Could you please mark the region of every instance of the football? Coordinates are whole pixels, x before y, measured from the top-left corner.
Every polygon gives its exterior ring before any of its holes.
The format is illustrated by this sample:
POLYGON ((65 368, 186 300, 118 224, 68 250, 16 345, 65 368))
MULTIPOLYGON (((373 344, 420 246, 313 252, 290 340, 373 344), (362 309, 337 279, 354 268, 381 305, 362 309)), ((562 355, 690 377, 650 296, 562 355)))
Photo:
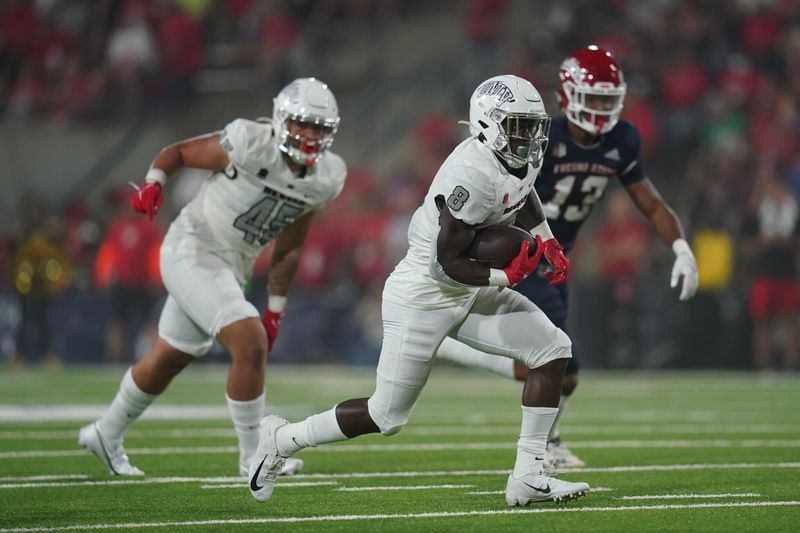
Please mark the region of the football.
POLYGON ((506 268, 518 254, 522 241, 527 240, 531 243, 529 255, 534 253, 536 246, 534 237, 528 232, 515 226, 495 225, 479 229, 467 252, 467 257, 490 268, 506 268))

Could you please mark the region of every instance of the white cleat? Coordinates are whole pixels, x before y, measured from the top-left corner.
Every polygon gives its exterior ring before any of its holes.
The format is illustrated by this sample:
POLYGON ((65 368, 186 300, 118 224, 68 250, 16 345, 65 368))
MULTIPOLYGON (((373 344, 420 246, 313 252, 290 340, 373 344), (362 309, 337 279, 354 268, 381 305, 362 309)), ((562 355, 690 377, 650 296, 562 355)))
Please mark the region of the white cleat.
MULTIPOLYGON (((284 477, 293 476, 301 472, 304 467, 304 460, 291 457, 285 460, 285 463, 278 475, 284 477)), ((244 478, 249 478, 249 468, 246 464, 240 463, 240 476, 244 478)))
POLYGON ((108 468, 112 475, 143 476, 144 472, 130 463, 121 442, 113 442, 104 437, 99 428, 96 422, 95 422, 81 428, 79 432, 78 443, 99 458, 108 468))
POLYGON ((585 466, 585 462, 579 458, 564 444, 559 440, 548 441, 544 460, 545 466, 556 468, 579 468, 585 466))
POLYGON ((535 474, 531 473, 515 479, 513 473, 509 476, 506 488, 506 500, 509 506, 523 506, 537 502, 563 502, 579 498, 586 495, 590 489, 589 484, 582 482, 570 482, 557 479, 542 473, 535 474))
POLYGON ((259 445, 249 468, 249 487, 252 495, 258 502, 264 502, 270 499, 276 482, 277 477, 284 467, 287 458, 279 455, 276 439, 276 430, 289 422, 283 418, 275 415, 268 415, 261 420, 261 425, 259 445))

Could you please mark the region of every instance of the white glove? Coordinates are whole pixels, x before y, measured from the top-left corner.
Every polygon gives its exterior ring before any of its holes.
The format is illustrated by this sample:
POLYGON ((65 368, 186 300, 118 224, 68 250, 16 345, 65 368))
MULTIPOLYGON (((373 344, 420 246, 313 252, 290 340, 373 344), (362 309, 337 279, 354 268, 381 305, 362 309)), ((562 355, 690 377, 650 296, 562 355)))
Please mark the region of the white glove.
POLYGON ((676 258, 672 270, 670 287, 676 288, 681 277, 683 281, 679 298, 680 301, 686 301, 695 295, 698 287, 698 272, 695 258, 687 241, 683 239, 676 239, 672 245, 672 248, 676 255, 676 258))

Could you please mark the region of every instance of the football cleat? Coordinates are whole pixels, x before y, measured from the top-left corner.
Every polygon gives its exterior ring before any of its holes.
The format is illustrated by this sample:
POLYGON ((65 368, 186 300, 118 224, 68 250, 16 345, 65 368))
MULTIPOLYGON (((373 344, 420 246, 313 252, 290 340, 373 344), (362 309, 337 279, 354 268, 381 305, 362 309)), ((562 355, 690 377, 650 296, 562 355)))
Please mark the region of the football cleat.
POLYGON ((586 495, 590 489, 589 484, 582 482, 570 482, 557 479, 540 472, 527 474, 519 478, 514 478, 513 473, 509 476, 506 488, 506 500, 509 506, 524 506, 531 503, 552 501, 557 502, 563 502, 579 498, 586 495))
POLYGON ((283 468, 287 458, 279 455, 276 439, 276 433, 279 428, 289 422, 283 418, 275 415, 268 415, 262 419, 261 424, 259 445, 249 468, 249 487, 252 495, 258 502, 264 502, 270 499, 276 482, 277 477, 283 468))
POLYGON ((95 422, 83 427, 79 431, 78 443, 99 458, 108 467, 111 475, 143 476, 144 472, 130 463, 121 442, 113 442, 104 437, 97 423, 95 422))
POLYGON ((554 468, 577 468, 585 466, 585 462, 576 456, 566 445, 562 443, 560 439, 555 439, 548 442, 544 458, 544 462, 546 466, 554 468))
MULTIPOLYGON (((286 459, 285 463, 278 475, 286 477, 295 475, 302 471, 304 464, 304 460, 291 457, 286 459)), ((246 479, 249 475, 249 466, 246 464, 240 463, 240 476, 246 479)))

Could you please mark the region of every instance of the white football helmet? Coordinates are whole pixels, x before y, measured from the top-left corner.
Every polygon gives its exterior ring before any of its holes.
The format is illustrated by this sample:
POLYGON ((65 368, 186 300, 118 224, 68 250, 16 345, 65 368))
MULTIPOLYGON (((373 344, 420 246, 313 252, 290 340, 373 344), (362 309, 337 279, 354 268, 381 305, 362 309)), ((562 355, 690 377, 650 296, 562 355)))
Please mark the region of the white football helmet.
POLYGON ((513 75, 499 75, 491 78, 480 84, 474 92, 470 100, 470 119, 468 124, 472 135, 485 144, 507 163, 511 168, 520 168, 529 163, 536 168, 540 164, 547 144, 551 118, 546 112, 540 94, 531 83, 524 79, 513 75))
POLYGON ((334 96, 326 84, 312 77, 296 79, 278 93, 274 99, 273 116, 273 126, 280 149, 298 164, 309 166, 313 165, 317 159, 323 157, 325 151, 331 146, 340 121, 338 105, 334 96), (288 126, 289 120, 315 125, 323 129, 320 139, 307 139, 301 135, 291 135, 288 126))

